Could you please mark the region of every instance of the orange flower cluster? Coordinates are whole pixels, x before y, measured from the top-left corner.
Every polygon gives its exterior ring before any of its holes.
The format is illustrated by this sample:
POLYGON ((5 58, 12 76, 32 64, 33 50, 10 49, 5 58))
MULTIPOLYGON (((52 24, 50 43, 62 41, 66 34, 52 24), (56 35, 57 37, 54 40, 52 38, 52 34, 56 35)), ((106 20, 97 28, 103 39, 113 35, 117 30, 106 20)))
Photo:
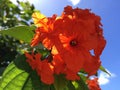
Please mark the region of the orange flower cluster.
POLYGON ((53 74, 64 74, 68 80, 78 80, 81 78, 77 75, 80 70, 84 70, 88 75, 89 76, 96 74, 96 73, 100 66, 101 65, 100 56, 105 46, 106 42, 103 36, 103 31, 101 27, 102 26, 100 22, 100 17, 89 11, 91 10, 87 9, 82 10, 84 9, 76 8, 74 9, 70 6, 66 6, 68 7, 65 7, 63 12, 61 16, 57 18, 57 15, 53 15, 52 17, 46 17, 43 15, 37 12, 33 14, 33 18, 34 22, 38 28, 36 29, 35 33, 36 33, 31 43, 32 47, 36 46, 40 43, 41 43, 45 46, 44 47, 51 51, 52 62, 48 57, 44 60, 42 62, 41 58, 41 54, 30 54, 26 53, 27 60, 32 68, 32 69, 36 70, 42 81, 47 84, 52 84, 54 81, 53 74))
POLYGON ((95 79, 89 80, 87 82, 89 90, 101 90, 99 85, 98 82, 98 78, 93 78, 95 79))

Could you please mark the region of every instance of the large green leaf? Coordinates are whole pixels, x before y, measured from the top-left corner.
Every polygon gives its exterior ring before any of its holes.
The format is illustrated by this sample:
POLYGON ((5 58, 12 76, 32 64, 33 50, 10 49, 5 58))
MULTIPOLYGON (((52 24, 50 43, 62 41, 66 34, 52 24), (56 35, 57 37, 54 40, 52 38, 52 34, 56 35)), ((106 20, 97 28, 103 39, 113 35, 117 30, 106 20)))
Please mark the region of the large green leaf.
POLYGON ((29 74, 19 69, 15 66, 13 62, 6 68, 6 69, 4 73, 3 74, 2 79, 0 81, 0 90, 33 90, 32 87, 31 78, 30 80, 29 74))
POLYGON ((8 35, 15 38, 16 39, 21 40, 25 42, 30 43, 31 39, 33 38, 34 32, 32 30, 36 29, 35 28, 34 26, 29 27, 31 26, 17 26, 19 27, 14 27, 9 29, 0 31, 0 34, 4 35, 8 35))

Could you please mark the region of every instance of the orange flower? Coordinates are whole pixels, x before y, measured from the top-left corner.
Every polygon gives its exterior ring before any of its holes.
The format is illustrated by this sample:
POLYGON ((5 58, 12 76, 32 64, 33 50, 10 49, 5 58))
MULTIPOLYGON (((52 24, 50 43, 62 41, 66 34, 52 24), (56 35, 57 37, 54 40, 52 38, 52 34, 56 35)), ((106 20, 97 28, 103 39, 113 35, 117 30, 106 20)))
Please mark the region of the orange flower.
POLYGON ((35 46, 39 44, 41 42, 40 35, 41 37, 40 29, 38 27, 35 31, 36 35, 35 33, 34 37, 31 42, 31 46, 35 46))
POLYGON ((54 72, 53 67, 50 63, 49 64, 47 60, 43 60, 42 63, 42 65, 38 67, 42 67, 41 68, 37 68, 37 70, 35 71, 37 71, 39 76, 41 76, 41 81, 47 84, 53 84, 54 82, 54 75, 53 77, 54 72))
MULTIPOLYGON (((78 35, 77 36, 73 34, 72 36, 67 37, 61 34, 59 37, 60 37, 61 42, 63 46, 62 48, 64 49, 59 50, 60 55, 65 62, 68 68, 73 71, 78 72, 79 72, 79 71, 83 66, 85 59, 84 61, 84 56, 82 50, 82 49, 85 50, 83 48, 85 47, 83 46, 82 45, 83 42, 81 42, 82 37, 81 39, 78 35)), ((60 46, 56 46, 58 50, 59 47, 60 46)), ((73 32, 74 33, 76 34, 77 33, 73 32)))
POLYGON ((36 26, 40 27, 44 27, 45 29, 46 25, 46 24, 48 20, 49 19, 45 18, 47 17, 42 14, 39 13, 41 12, 36 12, 32 14, 32 19, 33 17, 34 22, 36 25, 36 26))
POLYGON ((56 74, 64 74, 68 80, 79 80, 80 78, 78 75, 78 73, 70 70, 68 69, 65 63, 60 57, 59 55, 54 55, 53 57, 53 61, 52 61, 54 68, 55 75, 56 74))
POLYGON ((63 74, 66 67, 65 63, 61 58, 59 55, 54 55, 53 58, 52 63, 54 67, 54 70, 55 74, 63 74))
POLYGON ((99 85, 98 82, 98 78, 95 78, 91 80, 87 80, 87 82, 89 90, 101 90, 99 85))
POLYGON ((98 59, 93 56, 92 55, 91 59, 86 60, 86 62, 84 64, 83 69, 86 70, 84 71, 88 73, 88 76, 95 75, 97 72, 101 64, 101 63, 100 59, 98 59))
POLYGON ((37 53, 38 54, 31 53, 33 54, 25 53, 25 55, 27 59, 27 61, 32 68, 32 69, 37 71, 38 75, 41 77, 41 81, 45 83, 46 84, 52 84, 54 81, 54 79, 53 72, 54 74, 53 67, 49 62, 48 64, 48 60, 45 60, 41 61, 41 54, 37 53))
POLYGON ((64 73, 65 73, 66 77, 66 79, 71 80, 80 80, 80 76, 78 76, 78 72, 75 72, 68 69, 66 69, 64 73))
POLYGON ((39 44, 38 43, 42 42, 43 43, 45 47, 50 48, 51 48, 52 42, 49 38, 54 38, 55 40, 54 36, 51 36, 54 34, 52 34, 54 31, 53 27, 55 27, 53 25, 56 19, 56 15, 51 16, 53 17, 48 17, 48 18, 41 14, 37 12, 38 13, 33 13, 33 16, 32 14, 34 22, 37 26, 39 28, 36 29, 36 33, 31 43, 31 46, 35 46, 39 44))
POLYGON ((100 20, 100 17, 90 12, 91 11, 87 9, 83 10, 78 8, 72 9, 72 7, 70 6, 66 6, 68 7, 65 7, 64 11, 61 17, 62 17, 63 20, 60 20, 56 23, 62 23, 58 28, 64 29, 58 32, 60 32, 59 37, 63 47, 61 49, 60 47, 56 45, 56 47, 64 60, 68 66, 69 69, 74 71, 78 71, 83 66, 83 70, 84 69, 89 73, 87 74, 91 75, 95 74, 99 67, 101 63, 99 59, 100 56, 106 44, 106 42, 103 36, 100 20), (89 52, 92 50, 93 50, 94 55, 89 52), (78 64, 79 62, 79 66, 78 64), (84 64, 84 67, 83 65, 84 64))
POLYGON ((40 65, 41 67, 41 62, 40 57, 41 59, 41 54, 33 54, 35 53, 30 54, 26 52, 25 51, 25 55, 27 59, 28 60, 26 60, 32 68, 34 70, 36 70, 40 65))

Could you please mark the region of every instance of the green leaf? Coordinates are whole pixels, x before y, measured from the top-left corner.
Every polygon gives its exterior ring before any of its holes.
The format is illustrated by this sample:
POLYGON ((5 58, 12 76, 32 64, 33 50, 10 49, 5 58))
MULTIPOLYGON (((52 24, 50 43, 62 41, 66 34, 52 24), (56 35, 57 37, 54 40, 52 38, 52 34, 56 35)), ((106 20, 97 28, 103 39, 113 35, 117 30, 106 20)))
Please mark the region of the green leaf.
POLYGON ((32 71, 31 67, 29 65, 26 61, 26 58, 24 54, 22 55, 20 55, 15 58, 14 62, 17 68, 18 66, 18 68, 23 70, 27 72, 28 72, 32 71))
POLYGON ((101 65, 99 69, 104 72, 110 76, 112 75, 101 65))
POLYGON ((76 90, 75 86, 73 85, 71 81, 69 81, 67 85, 68 89, 66 90, 76 90))
POLYGON ((80 89, 79 85, 77 81, 72 81, 73 87, 74 85, 75 90, 80 90, 80 89))
POLYGON ((33 37, 34 33, 32 30, 36 29, 35 28, 34 26, 29 27, 31 26, 17 26, 19 27, 14 27, 9 29, 0 31, 0 34, 4 35, 8 35, 16 39, 21 40, 25 42, 30 43, 33 37))
POLYGON ((0 90, 33 90, 32 87, 31 78, 30 80, 29 74, 19 69, 15 66, 13 62, 6 68, 6 69, 4 73, 3 74, 2 79, 0 81, 0 90))
POLYGON ((78 74, 83 81, 86 82, 87 78, 88 79, 85 74, 81 73, 78 74))
POLYGON ((55 79, 54 84, 55 90, 65 90, 65 89, 67 86, 67 81, 64 76, 65 75, 55 75, 55 79))
POLYGON ((77 90, 89 90, 85 82, 81 79, 82 80, 76 82, 79 84, 79 89, 77 90))
MULTIPOLYGON (((31 72, 30 76, 31 76, 32 83, 34 90, 40 90, 38 89, 42 88, 41 85, 40 78, 37 74, 36 71, 32 71, 34 72, 31 72)), ((41 89, 41 90, 42 90, 42 89, 41 89)))
POLYGON ((84 80, 86 79, 82 76, 80 76, 80 80, 76 81, 73 81, 72 83, 76 89, 77 90, 89 90, 87 86, 87 85, 84 80))

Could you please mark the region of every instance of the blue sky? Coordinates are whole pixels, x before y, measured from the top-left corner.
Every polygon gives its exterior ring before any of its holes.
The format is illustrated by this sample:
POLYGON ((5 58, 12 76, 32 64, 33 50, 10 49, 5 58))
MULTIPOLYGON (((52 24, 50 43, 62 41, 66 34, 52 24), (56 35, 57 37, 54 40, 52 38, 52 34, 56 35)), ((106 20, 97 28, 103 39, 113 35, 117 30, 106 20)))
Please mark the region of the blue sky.
MULTIPOLYGON (((120 0, 86 0, 28 0, 35 5, 36 9, 42 11, 40 12, 47 16, 53 16, 51 15, 56 14, 60 15, 63 10, 64 6, 68 5, 72 5, 74 7, 84 8, 88 8, 92 10, 92 12, 93 12, 98 15, 101 16, 102 20, 101 23, 102 21, 104 31, 104 35, 107 41, 107 44, 101 56, 101 60, 104 67, 105 67, 111 72, 112 76, 110 78, 109 76, 102 73, 100 73, 100 79, 103 81, 100 81, 102 90, 119 90, 119 85, 120 77, 119 79, 120 71, 119 72, 120 64, 120 16, 120 0), (74 1, 73 3, 71 2, 74 1)), ((13 0, 11 1, 16 1, 14 0, 13 0)), ((22 0, 24 1, 26 0, 22 0)))

